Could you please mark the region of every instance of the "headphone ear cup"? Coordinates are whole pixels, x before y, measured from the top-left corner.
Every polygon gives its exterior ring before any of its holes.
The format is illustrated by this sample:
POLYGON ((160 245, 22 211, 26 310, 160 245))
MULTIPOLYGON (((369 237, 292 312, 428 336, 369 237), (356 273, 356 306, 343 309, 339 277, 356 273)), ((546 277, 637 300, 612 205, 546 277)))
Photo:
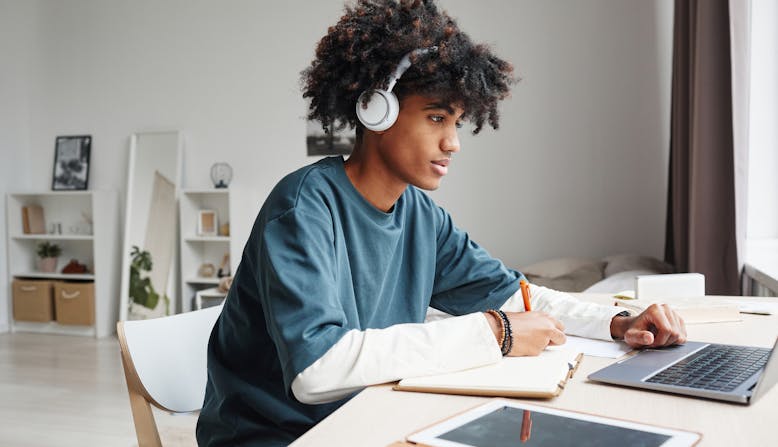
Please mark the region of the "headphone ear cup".
POLYGON ((372 131, 384 131, 391 127, 395 122, 399 114, 399 102, 394 93, 383 90, 378 89, 364 91, 358 98, 356 106, 356 113, 359 120, 366 128, 372 131), (364 107, 363 102, 366 97, 370 97, 367 103, 364 107))

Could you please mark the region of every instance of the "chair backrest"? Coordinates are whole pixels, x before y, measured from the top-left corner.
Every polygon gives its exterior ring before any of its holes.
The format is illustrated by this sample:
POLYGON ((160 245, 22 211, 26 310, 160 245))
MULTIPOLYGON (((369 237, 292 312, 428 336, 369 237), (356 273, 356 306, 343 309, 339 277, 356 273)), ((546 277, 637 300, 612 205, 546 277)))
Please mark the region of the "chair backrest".
POLYGON ((222 309, 221 305, 205 309, 156 319, 117 322, 117 331, 134 420, 140 446, 149 445, 161 445, 149 404, 170 412, 189 412, 199 410, 203 402, 207 378, 207 346, 212 328, 222 309))

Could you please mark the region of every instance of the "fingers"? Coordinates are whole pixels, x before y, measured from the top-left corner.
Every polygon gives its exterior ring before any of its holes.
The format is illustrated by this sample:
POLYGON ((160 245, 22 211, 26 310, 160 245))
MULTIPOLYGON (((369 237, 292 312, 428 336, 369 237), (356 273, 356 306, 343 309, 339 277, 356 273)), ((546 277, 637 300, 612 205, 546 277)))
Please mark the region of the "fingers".
POLYGON ((545 312, 540 311, 536 311, 532 313, 544 318, 550 322, 560 331, 564 331, 564 326, 562 322, 553 317, 549 314, 545 312))
POLYGON ((686 342, 687 337, 686 332, 685 323, 683 319, 680 314, 668 306, 666 309, 666 314, 671 322, 675 338, 674 343, 677 344, 682 344, 686 342))
POLYGON ((629 329, 625 332, 624 339, 630 346, 637 347, 649 346, 652 347, 660 347, 685 343, 686 339, 686 332, 685 325, 682 318, 673 310, 668 306, 664 304, 655 304, 647 308, 633 323, 629 329))
POLYGON ((549 334, 549 345, 561 345, 566 343, 566 337, 564 333, 564 326, 562 322, 548 315, 547 318, 553 323, 554 327, 549 334))
POLYGON ((684 344, 687 340, 687 335, 686 330, 685 323, 682 317, 676 312, 671 310, 672 314, 674 317, 674 321, 675 327, 677 331, 677 338, 674 344, 684 344))
POLYGON ((670 339, 672 339, 672 344, 678 344, 682 334, 681 331, 681 326, 679 321, 680 317, 677 313, 672 310, 671 308, 667 307, 666 311, 666 315, 671 324, 672 329, 670 339))
POLYGON ((548 335, 549 339, 549 345, 562 345, 566 343, 566 337, 564 333, 560 330, 553 329, 550 330, 548 335))
POLYGON ((533 356, 538 355, 549 345, 560 345, 566 343, 566 338, 564 332, 564 325, 554 318, 542 312, 521 312, 508 314, 511 323, 513 336, 513 346, 510 355, 517 356, 529 355, 533 356))
POLYGON ((677 338, 677 334, 674 330, 673 325, 668 317, 668 312, 671 312, 665 303, 661 305, 651 306, 653 311, 648 315, 651 321, 656 328, 656 332, 652 346, 657 347, 662 346, 666 346, 673 343, 677 338))
POLYGON ((682 344, 686 342, 686 332, 685 323, 679 314, 667 305, 663 305, 661 308, 662 313, 666 318, 670 326, 666 331, 667 338, 662 345, 655 341, 655 346, 666 346, 674 344, 682 344))
POLYGON ((564 332, 564 326, 561 321, 560 321, 549 316, 549 317, 552 321, 557 329, 561 332, 564 332))
POLYGON ((548 337, 548 345, 561 345, 566 343, 566 337, 564 333, 564 326, 562 322, 545 313, 541 314, 554 326, 549 331, 547 335, 548 337))
POLYGON ((625 342, 632 347, 639 347, 648 346, 654 343, 654 335, 652 332, 632 327, 625 332, 624 339, 625 342))

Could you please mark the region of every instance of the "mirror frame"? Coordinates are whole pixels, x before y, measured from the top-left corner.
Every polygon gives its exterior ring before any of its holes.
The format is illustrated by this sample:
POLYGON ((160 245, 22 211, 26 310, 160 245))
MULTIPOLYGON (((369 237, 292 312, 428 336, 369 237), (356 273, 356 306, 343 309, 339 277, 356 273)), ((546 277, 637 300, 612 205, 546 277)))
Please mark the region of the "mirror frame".
POLYGON ((175 192, 175 247, 172 259, 173 267, 173 276, 172 287, 175 292, 170 298, 171 302, 171 314, 176 314, 178 306, 178 287, 179 263, 178 234, 179 228, 178 217, 179 197, 182 184, 184 139, 182 131, 175 129, 141 131, 132 133, 129 140, 129 154, 126 189, 124 208, 124 215, 123 240, 121 256, 121 276, 119 321, 127 320, 129 309, 129 283, 131 259, 130 251, 132 243, 130 240, 131 210, 129 209, 133 199, 133 182, 136 172, 135 164, 138 150, 137 146, 139 137, 144 135, 165 134, 176 134, 176 176, 174 180, 175 192))

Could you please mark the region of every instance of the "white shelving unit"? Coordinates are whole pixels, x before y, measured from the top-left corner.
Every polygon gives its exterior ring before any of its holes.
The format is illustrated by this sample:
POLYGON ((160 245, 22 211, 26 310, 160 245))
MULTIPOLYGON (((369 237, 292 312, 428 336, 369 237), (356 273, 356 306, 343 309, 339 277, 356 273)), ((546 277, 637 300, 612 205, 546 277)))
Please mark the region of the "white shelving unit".
MULTIPOLYGON (((87 326, 63 325, 53 321, 43 323, 11 320, 11 331, 19 331, 103 337, 115 333, 115 324, 118 318, 118 272, 117 265, 119 244, 117 198, 115 191, 94 190, 90 191, 59 191, 11 193, 6 196, 8 276, 11 282, 15 279, 46 279, 60 281, 86 281, 94 283, 94 324, 87 326), (38 205, 43 208, 47 232, 52 223, 59 223, 63 234, 23 234, 22 206, 38 205), (62 250, 55 273, 37 271, 37 244, 43 241, 55 242, 62 250), (64 274, 60 271, 72 258, 88 266, 89 274, 64 274), (84 221, 84 214, 92 220, 91 234, 86 234, 85 228, 79 228, 78 224, 84 221)), ((13 300, 9 299, 9 315, 13 315, 13 300)), ((12 296, 12 284, 9 284, 8 297, 12 296)))
POLYGON ((194 189, 182 190, 179 201, 180 209, 180 232, 181 242, 180 247, 181 271, 182 311, 187 312, 193 310, 195 305, 195 296, 198 291, 214 288, 219 282, 220 278, 216 276, 225 254, 229 254, 230 258, 229 266, 231 275, 235 273, 236 255, 232 249, 231 239, 230 235, 202 236, 197 234, 199 211, 204 210, 211 210, 216 212, 218 223, 217 228, 230 221, 231 199, 230 189, 224 189, 194 189), (202 264, 213 264, 216 273, 211 277, 202 277, 197 274, 202 264))

